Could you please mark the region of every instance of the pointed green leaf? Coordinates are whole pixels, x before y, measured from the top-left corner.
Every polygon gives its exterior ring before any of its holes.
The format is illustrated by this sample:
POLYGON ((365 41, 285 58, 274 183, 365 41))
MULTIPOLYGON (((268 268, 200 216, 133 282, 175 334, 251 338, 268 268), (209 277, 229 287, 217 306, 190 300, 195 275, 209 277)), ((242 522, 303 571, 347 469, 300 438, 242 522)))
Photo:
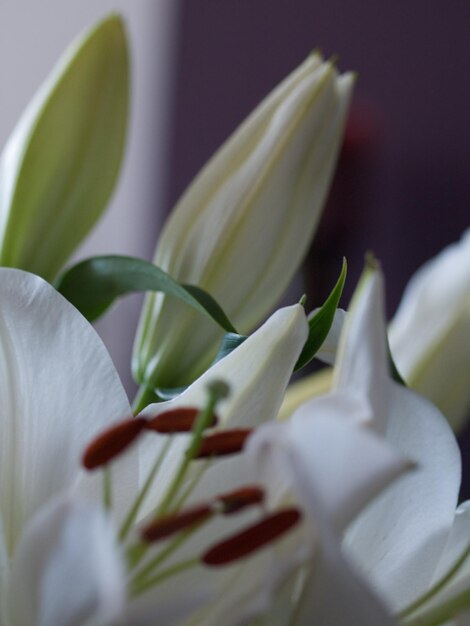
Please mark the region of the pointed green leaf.
POLYGON ((332 291, 322 306, 317 312, 309 321, 309 336, 300 355, 296 365, 295 370, 299 370, 312 360, 324 342, 333 323, 335 312, 337 308, 342 294, 347 272, 347 266, 346 259, 343 259, 343 264, 341 273, 332 291))
POLYGON ((6 144, 0 160, 0 265, 17 267, 28 270, 52 281, 76 247, 92 228, 107 204, 118 176, 124 148, 129 104, 129 64, 127 42, 123 24, 119 16, 112 14, 75 42, 62 57, 56 67, 30 103, 6 144))
POLYGON ((104 313, 116 298, 133 292, 152 291, 160 291, 179 299, 201 313, 209 317, 226 331, 236 333, 236 331, 219 305, 211 296, 198 287, 181 285, 168 274, 151 263, 138 258, 112 255, 95 257, 83 261, 66 271, 56 283, 56 288, 90 321, 94 320, 104 313))

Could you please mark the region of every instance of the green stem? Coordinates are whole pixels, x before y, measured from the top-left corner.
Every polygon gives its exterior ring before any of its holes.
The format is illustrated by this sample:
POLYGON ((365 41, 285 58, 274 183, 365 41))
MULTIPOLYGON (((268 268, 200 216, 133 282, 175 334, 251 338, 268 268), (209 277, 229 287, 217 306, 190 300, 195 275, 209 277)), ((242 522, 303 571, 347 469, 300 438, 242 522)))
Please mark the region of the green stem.
POLYGON ((132 408, 134 415, 136 415, 142 411, 145 407, 152 403, 160 402, 160 400, 153 390, 145 384, 140 386, 133 403, 132 408))

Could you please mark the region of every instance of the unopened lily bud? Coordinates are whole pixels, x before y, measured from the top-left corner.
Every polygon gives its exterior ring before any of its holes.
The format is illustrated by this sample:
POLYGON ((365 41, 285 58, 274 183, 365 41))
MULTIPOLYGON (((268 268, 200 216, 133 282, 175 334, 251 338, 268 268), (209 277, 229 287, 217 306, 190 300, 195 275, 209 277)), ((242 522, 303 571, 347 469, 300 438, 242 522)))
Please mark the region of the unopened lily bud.
POLYGON ((127 42, 121 17, 111 15, 73 43, 29 104, 7 142, 0 158, 0 265, 21 268, 35 273, 51 281, 77 246, 88 233, 103 212, 115 185, 122 157, 127 124, 129 92, 129 66, 127 42))
POLYGON ((398 310, 390 326, 389 336, 392 353, 398 368, 409 386, 430 399, 446 416, 454 429, 459 430, 470 413, 470 382, 468 376, 470 364, 470 230, 468 230, 459 242, 449 246, 419 269, 409 282, 398 310))
MULTIPOLYGON (((154 262, 179 281, 199 286, 209 292, 221 305, 239 332, 246 334, 270 311, 285 290, 306 253, 320 217, 335 167, 354 78, 352 74, 339 75, 332 62, 324 62, 316 52, 277 87, 255 110, 206 165, 183 196, 167 222, 157 246, 154 262)), ((216 326, 163 294, 152 294, 146 300, 134 348, 133 369, 136 380, 151 386, 170 387, 188 384, 204 371, 214 356, 221 333, 216 326)))

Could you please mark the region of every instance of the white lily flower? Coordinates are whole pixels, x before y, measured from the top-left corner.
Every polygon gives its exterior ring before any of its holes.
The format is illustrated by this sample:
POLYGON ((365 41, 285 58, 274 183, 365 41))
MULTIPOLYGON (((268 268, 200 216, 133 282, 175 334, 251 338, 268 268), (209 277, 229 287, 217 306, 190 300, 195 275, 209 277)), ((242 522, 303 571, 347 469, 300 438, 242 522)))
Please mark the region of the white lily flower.
POLYGON ((449 246, 419 269, 409 282, 397 312, 390 325, 390 344, 398 368, 410 386, 431 400, 446 416, 455 430, 461 428, 470 411, 470 388, 468 377, 470 366, 470 348, 468 338, 470 334, 470 229, 459 242, 449 246))
MULTIPOLYGON (((127 607, 126 561, 115 524, 121 525, 139 491, 136 455, 127 455, 113 467, 113 525, 107 517, 96 493, 96 481, 90 481, 79 471, 82 452, 88 440, 110 423, 130 416, 130 407, 105 348, 92 328, 70 304, 42 279, 18 270, 2 268, 0 272, 0 382, 4 409, 1 414, 0 539, 0 601, 2 624, 58 626, 84 624, 94 619, 105 625, 129 611, 129 623, 174 623, 178 615, 185 614, 206 598, 207 592, 187 593, 183 603, 179 587, 173 595, 151 594, 160 599, 157 607, 152 600, 149 613, 144 602, 132 601, 127 607)), ((203 387, 223 374, 232 384, 232 396, 220 406, 221 422, 248 427, 276 414, 290 375, 307 336, 307 323, 302 307, 297 305, 280 311, 227 358, 220 362, 184 394, 182 404, 204 403, 203 387)), ((158 453, 160 442, 154 437, 155 446, 142 446, 142 455, 158 453)), ((170 481, 175 464, 170 462, 165 470, 170 481)), ((181 405, 181 399, 166 403, 167 409, 181 405)), ((159 485, 161 496, 166 492, 163 480, 159 485)), ((153 416, 161 413, 162 406, 156 405, 153 416)), ((178 456, 179 444, 175 442, 174 456, 178 456)), ((131 423, 138 424, 145 418, 141 417, 131 423)))
POLYGON ((129 65, 127 43, 122 18, 112 14, 76 40, 67 50, 29 104, 9 138, 0 157, 0 265, 25 269, 52 280, 76 247, 89 232, 104 210, 116 182, 122 157, 126 132, 129 94, 129 65))
MULTIPOLYGON (((82 451, 88 440, 108 424, 130 415, 131 410, 126 396, 106 349, 93 329, 72 306, 49 285, 39 278, 19 270, 0 268, 0 387, 2 402, 0 421, 0 619, 2 626, 10 624, 60 626, 77 623, 77 616, 107 615, 112 602, 97 600, 96 589, 103 589, 104 599, 113 594, 112 576, 106 589, 98 569, 88 572, 90 583, 70 598, 69 578, 65 578, 70 561, 82 554, 81 566, 98 558, 98 553, 86 552, 84 544, 90 539, 90 551, 95 538, 107 524, 102 513, 89 515, 82 507, 64 526, 66 505, 54 503, 58 494, 73 487, 78 479, 82 451), (53 524, 31 544, 28 539, 30 523, 39 524, 46 510, 54 510, 53 524), (56 541, 56 553, 50 555, 50 567, 42 568, 45 550, 56 541), (80 520, 88 521, 81 537, 73 529, 80 520), (10 592, 25 587, 29 593, 16 595, 10 592), (90 587, 92 580, 97 583, 94 590, 90 587)), ((128 458, 116 472, 116 484, 123 486, 114 493, 116 510, 120 511, 127 496, 124 484, 134 492, 137 486, 137 469, 128 458)), ((110 534, 106 543, 98 542, 103 555, 109 554, 110 534)))
MULTIPOLYGON (((305 254, 319 219, 335 166, 354 78, 351 74, 339 75, 331 62, 324 62, 315 52, 266 98, 216 154, 191 185, 172 213, 158 242, 154 262, 179 281, 200 286, 216 298, 240 332, 247 333, 265 316, 283 293, 305 254)), ((207 367, 215 353, 221 333, 212 325, 162 294, 152 294, 147 297, 135 343, 133 369, 137 381, 153 386, 170 387, 189 384, 207 367)))

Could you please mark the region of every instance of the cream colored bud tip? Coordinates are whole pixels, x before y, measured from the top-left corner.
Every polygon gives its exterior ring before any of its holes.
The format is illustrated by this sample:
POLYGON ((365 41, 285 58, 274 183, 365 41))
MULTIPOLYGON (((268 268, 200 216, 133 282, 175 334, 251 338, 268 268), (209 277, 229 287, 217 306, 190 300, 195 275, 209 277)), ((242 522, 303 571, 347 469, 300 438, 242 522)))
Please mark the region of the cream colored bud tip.
POLYGON ((227 398, 230 394, 230 387, 225 381, 221 380, 213 380, 207 385, 208 393, 212 396, 217 400, 221 400, 227 398))
POLYGON ((376 271, 381 269, 381 264, 379 260, 377 259, 372 251, 368 251, 365 256, 365 265, 367 269, 374 271, 376 271))

